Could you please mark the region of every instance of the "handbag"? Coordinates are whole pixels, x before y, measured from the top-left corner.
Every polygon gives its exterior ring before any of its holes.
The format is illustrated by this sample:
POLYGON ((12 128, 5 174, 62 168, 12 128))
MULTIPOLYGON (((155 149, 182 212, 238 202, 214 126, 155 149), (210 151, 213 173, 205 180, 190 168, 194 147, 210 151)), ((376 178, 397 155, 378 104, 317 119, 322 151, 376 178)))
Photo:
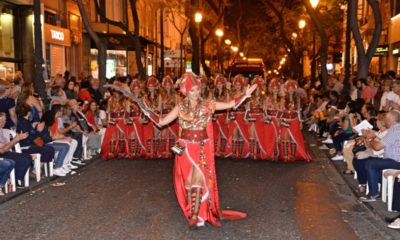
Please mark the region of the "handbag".
POLYGON ((35 145, 39 147, 43 147, 44 145, 44 140, 39 136, 37 137, 33 140, 33 141, 35 145))
POLYGON ((372 149, 366 146, 363 139, 361 138, 357 138, 356 140, 355 138, 355 143, 353 148, 352 151, 356 159, 364 159, 374 155, 372 149))

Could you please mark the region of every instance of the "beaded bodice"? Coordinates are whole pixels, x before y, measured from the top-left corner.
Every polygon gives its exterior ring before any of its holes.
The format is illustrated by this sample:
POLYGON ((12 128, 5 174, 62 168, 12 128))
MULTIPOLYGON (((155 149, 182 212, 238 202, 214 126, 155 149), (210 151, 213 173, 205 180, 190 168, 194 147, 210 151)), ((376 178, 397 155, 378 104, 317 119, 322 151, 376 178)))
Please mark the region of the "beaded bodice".
POLYGON ((188 101, 184 100, 179 107, 179 124, 182 129, 191 130, 203 130, 206 128, 207 124, 210 120, 215 110, 215 102, 211 100, 203 101, 198 104, 198 106, 192 109, 189 105, 188 101))

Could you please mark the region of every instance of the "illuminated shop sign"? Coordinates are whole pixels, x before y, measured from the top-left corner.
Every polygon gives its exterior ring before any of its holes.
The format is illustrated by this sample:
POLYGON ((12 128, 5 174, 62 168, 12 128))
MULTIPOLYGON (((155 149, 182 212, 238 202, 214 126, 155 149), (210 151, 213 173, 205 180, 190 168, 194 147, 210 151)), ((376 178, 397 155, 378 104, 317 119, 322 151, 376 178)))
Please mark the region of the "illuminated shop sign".
POLYGON ((44 24, 45 38, 46 42, 49 43, 61 45, 66 46, 70 46, 71 44, 70 31, 69 29, 62 28, 47 24, 44 24))
POLYGON ((379 45, 376 49, 374 56, 387 56, 389 51, 389 49, 388 45, 379 45))

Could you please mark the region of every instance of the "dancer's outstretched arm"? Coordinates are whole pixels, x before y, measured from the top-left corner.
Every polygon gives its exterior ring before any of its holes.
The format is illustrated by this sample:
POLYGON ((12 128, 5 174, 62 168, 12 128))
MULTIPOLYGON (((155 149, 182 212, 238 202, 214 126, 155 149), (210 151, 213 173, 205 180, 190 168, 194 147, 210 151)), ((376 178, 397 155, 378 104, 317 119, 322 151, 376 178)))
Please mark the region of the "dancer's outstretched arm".
POLYGON ((149 108, 143 104, 139 104, 140 107, 144 114, 153 122, 159 127, 161 127, 167 125, 173 121, 178 117, 179 110, 179 106, 177 104, 165 117, 161 118, 154 112, 149 108))
POLYGON ((252 86, 248 86, 246 90, 245 94, 242 95, 228 102, 216 102, 216 110, 223 110, 233 108, 235 109, 241 105, 244 101, 246 99, 251 96, 251 95, 256 88, 257 88, 257 84, 253 84, 252 86))

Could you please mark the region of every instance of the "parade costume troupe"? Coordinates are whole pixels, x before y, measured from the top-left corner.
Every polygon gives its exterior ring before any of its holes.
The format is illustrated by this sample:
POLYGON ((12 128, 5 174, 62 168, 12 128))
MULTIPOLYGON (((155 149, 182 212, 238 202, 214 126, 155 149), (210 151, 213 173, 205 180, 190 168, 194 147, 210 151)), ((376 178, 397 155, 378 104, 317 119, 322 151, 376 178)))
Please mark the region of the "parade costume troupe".
POLYGON ((174 172, 174 185, 179 204, 191 227, 195 227, 204 226, 205 222, 208 222, 214 226, 221 226, 220 220, 232 220, 245 218, 246 214, 242 212, 221 210, 220 207, 214 159, 213 129, 211 120, 212 116, 216 110, 225 110, 231 108, 237 108, 255 90, 256 84, 247 89, 246 92, 230 102, 217 102, 213 100, 200 98, 201 81, 192 73, 187 73, 183 75, 180 85, 180 89, 185 98, 176 106, 172 110, 169 114, 160 119, 158 115, 148 107, 144 107, 143 111, 156 125, 161 126, 167 125, 178 117, 180 132, 178 143, 183 150, 181 155, 175 155, 174 172))

